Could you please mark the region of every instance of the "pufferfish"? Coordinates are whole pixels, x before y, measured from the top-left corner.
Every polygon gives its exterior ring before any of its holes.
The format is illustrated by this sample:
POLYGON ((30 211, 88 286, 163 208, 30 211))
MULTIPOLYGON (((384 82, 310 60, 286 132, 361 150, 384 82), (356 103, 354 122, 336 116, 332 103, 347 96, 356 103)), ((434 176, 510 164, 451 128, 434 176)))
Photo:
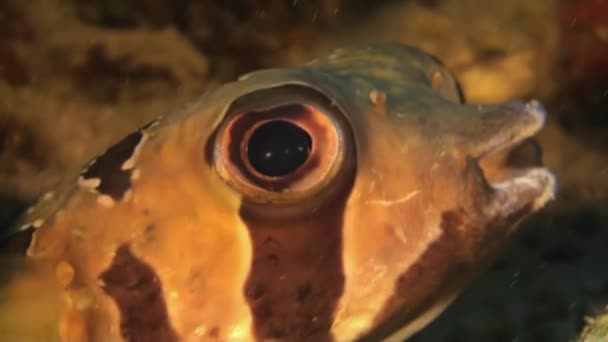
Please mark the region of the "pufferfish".
POLYGON ((269 69, 253 72, 207 93, 190 105, 137 129, 86 165, 82 170, 45 195, 6 233, 3 274, 0 284, 0 333, 3 341, 24 341, 38 333, 49 341, 79 342, 86 341, 400 341, 420 330, 442 312, 480 271, 492 263, 514 234, 519 221, 544 206, 555 193, 555 177, 540 163, 540 150, 531 138, 543 127, 546 114, 538 100, 490 105, 466 105, 454 76, 435 58, 415 48, 391 43, 339 49, 299 67, 269 69))

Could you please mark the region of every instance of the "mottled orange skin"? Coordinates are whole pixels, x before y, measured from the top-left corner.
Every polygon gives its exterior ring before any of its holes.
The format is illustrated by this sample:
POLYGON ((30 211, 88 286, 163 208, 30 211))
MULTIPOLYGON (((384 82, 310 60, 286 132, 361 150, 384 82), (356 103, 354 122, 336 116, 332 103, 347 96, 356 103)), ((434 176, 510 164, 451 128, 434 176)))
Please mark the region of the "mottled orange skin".
POLYGON ((389 44, 355 49, 342 49, 302 67, 255 72, 204 95, 201 99, 143 131, 144 140, 134 157, 132 185, 119 201, 102 200, 99 193, 75 182, 54 196, 57 200, 24 218, 22 224, 43 217, 26 254, 30 260, 56 272, 62 300, 59 335, 63 341, 143 341, 151 339, 170 341, 251 341, 267 339, 348 341, 356 339, 404 338, 417 331, 443 310, 477 272, 488 264, 508 240, 518 220, 542 206, 552 196, 553 178, 542 168, 521 181, 495 187, 492 183, 517 178, 502 165, 490 161, 482 171, 477 161, 501 147, 508 146, 536 133, 543 123, 535 103, 482 106, 463 105, 453 76, 431 57, 415 49, 389 44), (239 101, 246 96, 267 106, 310 99, 329 114, 341 130, 339 167, 322 176, 319 187, 304 193, 273 192, 254 187, 244 196, 227 169, 218 165, 215 147, 222 123, 253 100, 239 101), (122 294, 138 296, 142 279, 156 279, 145 291, 162 291, 140 303, 165 305, 165 312, 146 320, 147 311, 125 318, 116 298, 122 294), (125 269, 138 270, 140 276, 124 287, 110 288, 125 269), (272 251, 275 258, 268 262, 263 257, 272 251))

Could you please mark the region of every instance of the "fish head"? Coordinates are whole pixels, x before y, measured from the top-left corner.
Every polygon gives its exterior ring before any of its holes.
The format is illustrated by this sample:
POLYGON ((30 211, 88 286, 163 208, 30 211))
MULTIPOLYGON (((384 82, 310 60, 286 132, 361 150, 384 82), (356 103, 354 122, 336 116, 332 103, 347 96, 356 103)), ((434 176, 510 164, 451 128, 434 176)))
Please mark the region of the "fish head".
POLYGON ((35 221, 34 238, 28 249, 28 257, 61 270, 61 283, 67 303, 62 334, 88 339, 144 340, 153 336, 167 341, 232 340, 322 340, 334 341, 404 339, 419 330, 445 309, 471 280, 494 260, 508 244, 521 220, 542 207, 554 194, 555 178, 540 162, 540 150, 532 138, 543 126, 546 113, 538 101, 485 105, 465 104, 455 78, 440 62, 422 51, 395 43, 337 50, 303 66, 256 71, 209 92, 189 106, 133 133, 90 163, 79 175, 78 187, 62 194, 42 221, 35 221))

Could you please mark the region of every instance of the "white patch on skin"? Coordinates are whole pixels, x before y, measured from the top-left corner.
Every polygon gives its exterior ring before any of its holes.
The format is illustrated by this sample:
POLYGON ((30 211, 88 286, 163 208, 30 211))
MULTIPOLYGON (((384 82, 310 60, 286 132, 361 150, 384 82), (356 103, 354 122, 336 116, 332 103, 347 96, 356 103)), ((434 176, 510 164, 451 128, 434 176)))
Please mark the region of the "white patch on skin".
POLYGON ((17 230, 19 231, 23 231, 31 227, 33 225, 31 224, 27 223, 29 224, 24 224, 20 226, 17 230))
POLYGON ((368 192, 368 193, 372 194, 376 186, 376 182, 375 180, 371 180, 369 185, 368 192))
POLYGON ((91 166, 97 162, 97 158, 96 158, 92 160, 91 160, 81 172, 81 174, 86 173, 91 166))
POLYGON ((243 324, 237 324, 229 328, 228 334, 228 338, 231 339, 241 339, 241 340, 247 337, 249 337, 248 332, 249 328, 243 324))
POLYGON ((204 336, 205 335, 207 331, 207 327, 204 325, 200 325, 195 328, 193 332, 193 336, 198 337, 204 336))
POLYGON ((29 257, 33 257, 34 255, 34 249, 37 243, 37 231, 34 231, 32 235, 32 237, 29 246, 27 247, 26 254, 29 257))
POLYGON ((130 189, 128 190, 127 190, 123 196, 122 201, 126 202, 127 201, 132 197, 132 190, 130 189))
POLYGON ((444 311, 447 306, 453 302, 457 298, 459 293, 456 292, 439 301, 432 306, 416 318, 384 340, 386 342, 399 342, 404 341, 408 338, 425 327, 444 311))
POLYGON ((121 167, 121 170, 127 170, 132 169, 135 165, 135 161, 133 157, 132 155, 132 157, 123 163, 121 167))
POLYGON ((536 100, 532 100, 528 102, 527 102, 525 106, 525 110, 537 119, 540 124, 541 127, 543 127, 545 123, 546 119, 546 112, 540 101, 536 100))
POLYGON ((395 236, 399 241, 405 245, 406 245, 408 241, 403 229, 402 228, 401 226, 397 225, 393 225, 392 224, 391 229, 395 236))
MULTIPOLYGON (((340 327, 341 331, 358 332, 364 331, 368 329, 375 318, 375 314, 363 314, 352 316, 346 320, 339 320, 339 312, 334 321, 334 323, 340 321, 340 327)), ((340 336, 339 340, 354 340, 357 334, 347 335, 347 339, 346 336, 340 336)))
POLYGON ((47 201, 51 200, 54 196, 54 193, 52 191, 48 191, 50 192, 45 193, 42 198, 42 201, 47 201))
POLYGON ((533 211, 538 210, 554 197, 556 185, 555 177, 544 168, 529 169, 525 174, 505 181, 490 184, 494 190, 494 199, 488 209, 487 215, 493 216, 509 214, 519 209, 521 205, 532 201, 533 211), (534 198, 529 198, 532 194, 537 193, 540 189, 544 190, 534 198))
POLYGON ((130 158, 123 163, 120 169, 124 171, 132 169, 136 166, 135 165, 136 161, 139 154, 143 145, 144 145, 147 140, 148 136, 149 135, 144 132, 139 132, 143 135, 142 136, 139 142, 135 148, 134 149, 133 153, 130 158))
POLYGON ((97 202, 101 205, 109 208, 113 206, 115 202, 110 196, 106 195, 99 195, 97 198, 97 202))
POLYGON ((549 185, 546 187, 545 192, 534 201, 533 206, 534 210, 537 210, 541 208, 548 202, 551 200, 555 199, 555 194, 557 190, 557 182, 555 176, 551 175, 550 174, 549 181, 549 185))
POLYGON ((99 178, 91 178, 85 179, 85 178, 81 176, 78 180, 78 184, 82 187, 91 190, 93 190, 98 187, 101 183, 101 179, 99 178))
MULTIPOLYGON (((438 161, 434 163, 430 170, 431 172, 436 170, 439 165, 439 161, 438 161)), ((437 159, 441 159, 445 157, 447 153, 444 151, 442 151, 439 155, 437 159)))
POLYGON ((401 204, 410 200, 420 193, 419 189, 411 192, 400 198, 393 200, 370 200, 366 201, 367 204, 385 206, 391 206, 399 204, 401 204))
POLYGON ((44 224, 44 220, 39 218, 35 220, 34 220, 31 225, 35 228, 39 228, 44 224))
POLYGON ((435 88, 439 88, 442 82, 443 83, 444 82, 444 78, 440 71, 438 70, 433 70, 431 73, 430 77, 432 86, 435 88))
POLYGON ((383 92, 376 89, 374 89, 369 93, 369 97, 372 103, 377 106, 382 107, 385 105, 386 101, 386 94, 383 92))
POLYGON ((72 228, 71 235, 76 238, 81 239, 85 238, 86 234, 84 230, 78 227, 73 229, 72 228))
POLYGON ((140 178, 141 174, 141 170, 139 169, 134 169, 131 174, 131 178, 130 176, 131 182, 137 181, 140 178))
POLYGON ((160 125, 160 123, 164 117, 164 115, 163 115, 156 117, 155 121, 150 124, 145 130, 150 129, 160 125))

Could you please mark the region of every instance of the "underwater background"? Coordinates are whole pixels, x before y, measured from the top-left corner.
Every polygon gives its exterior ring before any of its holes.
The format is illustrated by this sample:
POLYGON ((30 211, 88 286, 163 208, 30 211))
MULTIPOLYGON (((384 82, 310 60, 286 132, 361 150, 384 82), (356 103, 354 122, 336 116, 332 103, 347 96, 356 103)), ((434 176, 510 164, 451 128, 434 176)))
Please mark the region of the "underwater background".
POLYGON ((521 236, 493 268, 463 294, 445 313, 412 340, 419 342, 442 341, 571 341, 582 330, 586 316, 599 313, 608 302, 608 1, 602 0, 491 0, 372 0, 246 0, 240 1, 196 0, 1 0, 0 5, 0 224, 5 227, 20 211, 63 176, 136 127, 199 96, 202 92, 258 68, 295 65, 337 46, 370 42, 393 41, 411 44, 435 55, 457 75, 468 102, 490 103, 516 99, 540 99, 548 109, 549 121, 540 136, 545 162, 558 176, 558 197, 546 209, 524 222, 521 236))

